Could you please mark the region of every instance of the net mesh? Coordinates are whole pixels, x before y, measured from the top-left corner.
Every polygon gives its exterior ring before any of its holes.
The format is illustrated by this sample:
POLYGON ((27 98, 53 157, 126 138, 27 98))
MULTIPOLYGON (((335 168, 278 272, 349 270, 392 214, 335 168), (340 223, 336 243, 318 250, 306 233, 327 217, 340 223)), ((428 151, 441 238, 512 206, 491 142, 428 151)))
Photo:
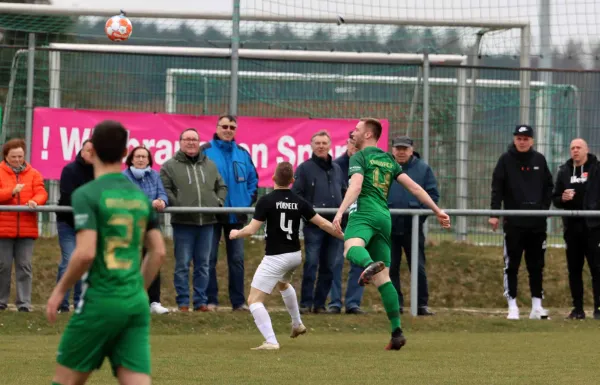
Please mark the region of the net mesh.
MULTIPOLYGON (((367 115, 384 117, 390 121, 390 137, 407 133, 413 137, 418 151, 423 149, 422 134, 423 120, 422 83, 418 82, 419 66, 406 64, 326 63, 255 60, 240 61, 239 115, 261 116, 347 118, 367 115), (274 77, 266 74, 303 74, 299 76, 274 77)), ((221 114, 228 110, 230 77, 213 75, 216 70, 228 73, 231 65, 229 59, 105 53, 61 52, 60 57, 60 106, 70 108, 167 112, 166 72, 173 68, 212 71, 212 75, 174 75, 175 91, 170 112, 200 114, 221 114)), ((432 53, 468 54, 480 28, 460 28, 368 25, 255 22, 241 21, 241 44, 243 48, 414 53, 426 49, 432 53)), ((0 101, 3 111, 3 133, 8 139, 25 133, 28 32, 35 32, 38 49, 35 54, 34 106, 50 106, 50 52, 43 48, 52 42, 110 44, 103 32, 104 17, 60 17, 1 14, 0 22, 0 101)), ((553 173, 568 156, 568 141, 576 135, 578 126, 593 146, 599 139, 594 130, 599 115, 600 75, 579 73, 555 73, 552 87, 533 86, 531 94, 531 124, 546 127, 547 136, 541 142, 553 173)), ((520 98, 517 86, 506 87, 476 86, 473 100, 465 101, 473 110, 467 163, 468 209, 488 208, 491 172, 499 155, 509 143, 511 130, 519 119, 520 98)), ((430 75, 430 163, 438 179, 443 207, 457 207, 458 162, 456 133, 461 109, 460 95, 462 91, 457 83, 458 68, 433 66, 430 75)), ((226 48, 230 46, 231 21, 155 19, 134 19, 133 37, 123 45, 186 46, 226 48)), ((360 2, 323 2, 307 1, 291 6, 289 1, 242 1, 242 13, 286 16, 337 15, 342 4, 347 4, 345 15, 376 18, 375 8, 388 17, 441 17, 430 0, 412 4, 380 1, 370 5, 371 11, 356 7, 360 2), (410 13, 412 8, 429 11, 427 15, 410 13)), ((518 67, 519 30, 504 30, 486 33, 482 41, 482 64, 518 67)), ((571 43, 561 43, 571 30, 561 30, 552 41, 557 53, 564 53, 554 62, 557 66, 569 68, 577 61, 577 68, 590 64, 584 60, 600 53, 600 45, 573 43, 593 40, 592 23, 579 23, 579 38, 571 43)), ((468 218, 469 240, 486 243, 501 242, 500 236, 490 236, 485 218, 468 218)), ((520 71, 512 69, 488 68, 477 72, 480 79, 518 83, 520 71)), ((460 18, 448 8, 465 10, 468 6, 443 3, 444 18, 460 18)), ((583 7, 589 15, 595 12, 585 1, 575 0, 572 11, 583 7)), ((504 7, 488 6, 490 17, 503 17, 504 7)), ((532 19, 538 8, 532 6, 518 9, 532 19)), ((533 27, 532 50, 535 56, 539 43, 533 27)), ((542 72, 532 72, 532 81, 543 81, 542 72)), ((485 14, 472 13, 464 17, 484 18, 485 14)), ((553 222, 554 234, 559 233, 559 220, 553 222)), ((553 28, 563 25, 554 18, 553 28)))

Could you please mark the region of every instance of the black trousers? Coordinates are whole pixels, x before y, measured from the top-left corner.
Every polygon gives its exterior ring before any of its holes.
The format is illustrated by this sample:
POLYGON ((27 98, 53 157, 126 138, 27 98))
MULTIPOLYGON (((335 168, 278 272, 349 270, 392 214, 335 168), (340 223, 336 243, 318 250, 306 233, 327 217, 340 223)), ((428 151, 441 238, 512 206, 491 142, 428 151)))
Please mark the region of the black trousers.
MULTIPOLYGON (((400 308, 404 308, 404 297, 401 289, 400 268, 403 251, 406 258, 409 270, 412 270, 412 228, 406 228, 403 234, 392 234, 391 252, 390 277, 392 283, 398 292, 399 304, 400 308)), ((424 250, 425 244, 425 238, 423 229, 422 223, 419 227, 418 256, 418 308, 428 307, 428 300, 429 296, 428 289, 428 283, 426 271, 426 258, 424 250)))
POLYGON ((588 229, 584 221, 572 221, 569 225, 564 233, 564 238, 566 245, 566 255, 568 271, 569 283, 574 308, 583 310, 583 303, 584 291, 582 275, 586 258, 592 279, 593 292, 594 298, 594 311, 600 307, 600 228, 592 229, 588 229))
POLYGON ((524 253, 529 277, 529 284, 532 297, 543 298, 543 272, 545 261, 546 241, 547 235, 545 230, 534 230, 519 228, 504 228, 504 295, 511 300, 517 298, 518 273, 522 258, 524 253))
MULTIPOLYGON (((157 302, 160 303, 160 270, 151 284, 148 289, 149 303, 157 302)), ((143 248, 142 255, 142 259, 146 257, 147 249, 143 248)))

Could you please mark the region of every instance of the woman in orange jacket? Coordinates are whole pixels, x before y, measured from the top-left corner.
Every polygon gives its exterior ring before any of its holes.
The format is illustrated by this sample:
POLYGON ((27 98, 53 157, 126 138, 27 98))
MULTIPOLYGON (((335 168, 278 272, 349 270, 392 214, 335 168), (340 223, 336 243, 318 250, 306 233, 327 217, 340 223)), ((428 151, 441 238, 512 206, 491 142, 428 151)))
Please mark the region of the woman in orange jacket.
MULTIPOLYGON (((6 309, 10 293, 12 264, 14 260, 16 280, 16 305, 18 310, 24 312, 31 312, 32 262, 34 240, 38 238, 38 224, 36 212, 5 212, 0 212, 0 310, 6 309)), ((0 164, 0 205, 13 205, 17 206, 26 205, 30 208, 45 204, 48 198, 42 175, 35 169, 25 162, 25 142, 21 139, 11 139, 3 145, 3 160, 0 164)))

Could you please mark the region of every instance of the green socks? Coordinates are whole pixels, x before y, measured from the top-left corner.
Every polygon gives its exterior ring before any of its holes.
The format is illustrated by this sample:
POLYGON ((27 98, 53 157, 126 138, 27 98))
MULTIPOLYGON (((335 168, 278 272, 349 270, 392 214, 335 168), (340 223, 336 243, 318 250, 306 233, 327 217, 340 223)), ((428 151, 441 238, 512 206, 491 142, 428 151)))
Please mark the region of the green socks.
POLYGON ((349 249, 347 253, 346 258, 353 263, 364 268, 373 262, 366 248, 358 246, 354 246, 349 249))
POLYGON ((399 301, 398 294, 392 282, 388 281, 379 287, 378 289, 380 293, 384 307, 391 324, 391 330, 392 332, 397 328, 401 327, 400 315, 399 310, 399 301))
MULTIPOLYGON (((380 293, 384 307, 391 324, 391 332, 401 327, 399 308, 399 301, 398 294, 392 283, 389 281, 379 287, 378 289, 380 293)), ((365 247, 353 246, 347 251, 346 259, 355 264, 364 268, 374 262, 365 247)))

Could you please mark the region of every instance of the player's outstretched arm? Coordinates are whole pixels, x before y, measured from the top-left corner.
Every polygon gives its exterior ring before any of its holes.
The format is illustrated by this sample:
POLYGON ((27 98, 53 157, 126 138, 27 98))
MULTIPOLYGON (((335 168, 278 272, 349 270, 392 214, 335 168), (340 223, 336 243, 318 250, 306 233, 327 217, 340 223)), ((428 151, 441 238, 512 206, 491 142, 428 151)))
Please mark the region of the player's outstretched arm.
POLYGON ((364 176, 359 173, 354 173, 349 182, 349 186, 346 192, 346 194, 342 202, 334 219, 333 224, 338 231, 341 232, 341 222, 343 215, 352 203, 353 203, 357 200, 361 192, 362 188, 362 184, 364 180, 364 176))
POLYGON ((229 238, 232 239, 237 239, 247 237, 255 234, 260 228, 264 222, 256 220, 257 219, 252 219, 250 223, 246 226, 240 230, 231 230, 230 233, 229 238))
POLYGON ((331 235, 341 240, 344 240, 344 236, 343 232, 337 230, 333 223, 324 218, 318 214, 317 214, 309 221, 316 225, 321 229, 325 231, 331 235))
POLYGON ((402 185, 413 195, 422 203, 428 207, 434 212, 438 219, 441 225, 445 228, 450 228, 450 219, 448 215, 442 211, 423 188, 411 179, 408 175, 403 173, 397 177, 397 181, 402 185))
POLYGON ((146 245, 147 252, 142 265, 141 271, 144 278, 144 286, 147 291, 160 269, 165 260, 166 254, 166 249, 163 237, 159 229, 152 229, 146 232, 145 247, 146 245))
POLYGON ((76 247, 72 254, 65 273, 54 289, 48 301, 46 309, 48 319, 51 323, 55 321, 58 308, 66 292, 74 286, 90 268, 95 258, 97 239, 97 232, 94 230, 85 229, 77 232, 76 239, 76 247))

